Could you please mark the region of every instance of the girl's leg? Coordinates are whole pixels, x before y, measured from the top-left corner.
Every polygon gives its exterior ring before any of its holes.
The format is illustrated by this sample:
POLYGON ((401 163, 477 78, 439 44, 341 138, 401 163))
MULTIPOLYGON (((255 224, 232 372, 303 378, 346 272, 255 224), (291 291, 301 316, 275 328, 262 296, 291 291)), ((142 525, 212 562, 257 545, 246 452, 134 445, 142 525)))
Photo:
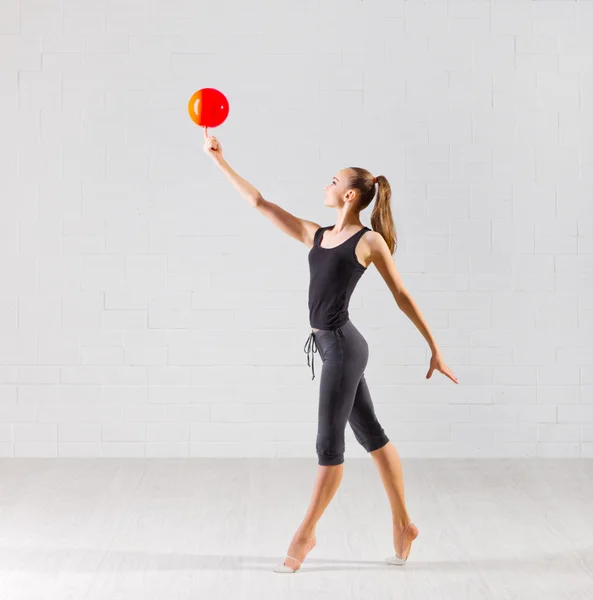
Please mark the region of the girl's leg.
POLYGON ((364 367, 361 360, 365 355, 358 350, 354 355, 349 339, 345 339, 344 332, 340 330, 322 330, 316 333, 318 350, 323 362, 320 378, 318 416, 318 427, 316 445, 318 460, 317 474, 313 492, 308 509, 290 544, 284 564, 293 569, 298 569, 305 556, 315 544, 315 527, 337 490, 342 479, 345 447, 344 438, 346 424, 353 405, 357 387, 364 367), (294 557, 297 561, 288 557, 294 557))
POLYGON ((315 545, 316 541, 315 536, 316 525, 335 494, 341 482, 343 473, 343 463, 332 466, 326 466, 318 465, 315 483, 310 503, 304 518, 294 535, 287 552, 288 556, 299 559, 285 558, 284 564, 293 569, 298 569, 308 553, 315 545))
POLYGON ((402 558, 407 559, 413 540, 417 537, 419 530, 413 522, 406 530, 407 525, 410 520, 405 504, 403 474, 399 455, 394 445, 390 442, 371 453, 388 496, 392 513, 393 541, 396 553, 402 558), (405 539, 401 539, 404 531, 406 531, 405 539))
MULTIPOLYGON (((378 470, 387 494, 391 508, 394 546, 397 554, 402 558, 406 558, 413 540, 418 534, 418 528, 413 524, 406 528, 410 520, 405 504, 403 474, 400 459, 396 448, 389 440, 377 418, 369 389, 363 372, 357 389, 355 399, 349 419, 350 425, 358 442, 371 454, 378 470), (404 530, 406 534, 402 540, 404 530)), ((364 343, 360 340, 359 345, 364 343)))
POLYGON ((389 442, 387 444, 371 453, 379 473, 387 494, 391 508, 393 525, 399 524, 405 527, 409 520, 409 516, 405 504, 403 472, 399 455, 394 445, 389 442))

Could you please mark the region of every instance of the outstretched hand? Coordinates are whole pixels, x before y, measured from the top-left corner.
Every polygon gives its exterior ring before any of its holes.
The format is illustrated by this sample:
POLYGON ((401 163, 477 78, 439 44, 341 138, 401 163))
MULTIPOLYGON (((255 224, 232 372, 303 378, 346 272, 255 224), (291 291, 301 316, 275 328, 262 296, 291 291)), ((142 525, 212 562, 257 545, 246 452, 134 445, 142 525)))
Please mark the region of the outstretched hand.
POLYGON ((429 379, 434 371, 436 370, 442 373, 451 379, 454 383, 458 383, 458 379, 450 369, 445 363, 439 351, 432 353, 430 364, 430 368, 425 378, 429 379))
POLYGON ((204 135, 205 141, 204 146, 204 150, 212 159, 219 160, 222 156, 222 149, 220 143, 216 137, 212 136, 208 136, 207 127, 204 127, 204 135))

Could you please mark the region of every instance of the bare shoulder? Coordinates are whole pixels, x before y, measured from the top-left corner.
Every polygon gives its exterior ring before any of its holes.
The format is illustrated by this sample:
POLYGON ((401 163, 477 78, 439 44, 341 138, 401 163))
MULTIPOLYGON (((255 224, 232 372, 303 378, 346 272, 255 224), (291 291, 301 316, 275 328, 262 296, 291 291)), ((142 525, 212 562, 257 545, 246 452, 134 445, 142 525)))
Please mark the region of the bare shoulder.
POLYGON ((356 253, 361 263, 367 267, 373 262, 373 258, 379 254, 380 250, 381 242, 385 243, 384 239, 379 233, 372 230, 368 230, 362 234, 356 248, 356 253))
POLYGON ((371 230, 364 233, 361 239, 368 245, 369 249, 375 251, 379 251, 383 248, 388 248, 384 238, 380 233, 372 230, 371 230))

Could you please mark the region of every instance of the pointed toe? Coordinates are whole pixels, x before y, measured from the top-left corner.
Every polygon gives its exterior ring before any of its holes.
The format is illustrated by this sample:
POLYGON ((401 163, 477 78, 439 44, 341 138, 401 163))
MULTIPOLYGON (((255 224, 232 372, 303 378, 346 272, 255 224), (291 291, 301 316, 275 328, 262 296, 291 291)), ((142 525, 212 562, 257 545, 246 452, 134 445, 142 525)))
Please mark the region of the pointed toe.
POLYGON ((280 564, 275 567, 274 567, 273 571, 279 573, 293 573, 296 571, 295 570, 283 564, 280 564))
POLYGON ((406 559, 402 559, 402 558, 396 555, 391 555, 393 556, 386 557, 384 560, 387 564, 400 566, 405 564, 406 563, 406 559))
MULTIPOLYGON (((273 569, 275 572, 282 573, 293 573, 298 569, 294 569, 285 565, 285 564, 282 563, 278 565, 273 569)), ((284 559, 289 558, 298 562, 301 564, 303 563, 299 560, 293 557, 286 555, 284 559)))
MULTIPOLYGON (((406 534, 411 525, 413 526, 412 530, 412 534, 410 544, 418 537, 418 530, 416 526, 410 520, 403 531, 399 542, 396 548, 396 553, 384 559, 385 562, 391 565, 401 566, 405 565, 408 557, 405 558, 400 557, 397 553, 398 546, 402 546, 401 539, 405 539, 406 534)), ((403 547, 401 549, 402 555, 404 552, 403 547)), ((408 550, 408 555, 409 557, 409 548, 408 550)))

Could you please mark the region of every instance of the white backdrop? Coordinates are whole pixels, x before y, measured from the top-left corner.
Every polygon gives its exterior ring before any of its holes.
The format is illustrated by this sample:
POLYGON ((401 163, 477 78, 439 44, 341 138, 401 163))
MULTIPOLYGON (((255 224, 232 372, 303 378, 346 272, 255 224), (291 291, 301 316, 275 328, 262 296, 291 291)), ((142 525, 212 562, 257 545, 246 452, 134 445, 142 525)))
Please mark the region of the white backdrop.
MULTIPOLYGON (((226 161, 266 197, 296 215, 328 226, 336 213, 323 205, 323 188, 342 167, 362 166, 389 179, 399 246, 393 258, 460 385, 437 372, 426 381, 430 352, 425 340, 400 310, 374 266, 366 272, 352 298, 350 316, 371 345, 366 375, 380 421, 402 456, 593 457, 593 170, 593 2, 585 0, 420 0, 197 2, 190 0, 2 0, 0 7, 0 277, 0 457, 243 456, 314 458, 320 357, 313 382, 303 347, 310 330, 307 310, 308 248, 282 233, 241 198, 203 150, 203 131, 188 118, 187 102, 196 89, 215 86, 231 103, 227 122, 209 132, 220 139, 226 161)), ((347 426, 346 458, 366 455, 347 426)), ((373 203, 361 216, 368 226, 373 203)))

